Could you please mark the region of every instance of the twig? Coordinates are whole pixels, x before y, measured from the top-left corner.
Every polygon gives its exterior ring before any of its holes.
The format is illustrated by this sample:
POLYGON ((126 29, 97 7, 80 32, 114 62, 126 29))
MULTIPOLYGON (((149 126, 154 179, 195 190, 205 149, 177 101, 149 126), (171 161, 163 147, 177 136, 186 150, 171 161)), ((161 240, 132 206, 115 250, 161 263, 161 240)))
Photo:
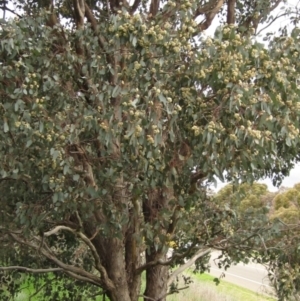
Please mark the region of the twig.
POLYGON ((177 291, 183 290, 189 288, 189 286, 187 286, 180 288, 176 288, 176 291, 174 292, 169 292, 165 294, 161 297, 158 298, 158 301, 162 300, 169 295, 171 295, 175 293, 177 293, 177 291))
POLYGON ((38 289, 32 294, 29 296, 29 301, 31 301, 31 299, 39 293, 48 283, 47 282, 45 283, 38 289))
POLYGON ((96 236, 99 232, 99 228, 98 230, 96 230, 94 234, 93 233, 92 237, 89 238, 90 241, 92 241, 96 236))
POLYGON ((83 224, 78 212, 78 210, 76 210, 75 213, 78 220, 80 229, 83 229, 83 224))
POLYGON ((210 252, 211 252, 211 248, 207 248, 206 250, 200 250, 189 260, 172 273, 168 280, 168 285, 169 285, 173 282, 175 278, 185 270, 195 263, 196 261, 196 260, 210 252))
POLYGON ((0 9, 8 11, 13 14, 20 18, 22 18, 22 16, 17 13, 13 10, 4 5, 5 6, 0 7, 0 9))
POLYGON ((257 32, 256 35, 258 35, 263 31, 266 29, 277 20, 282 17, 287 16, 285 15, 289 15, 292 13, 284 13, 279 15, 276 16, 276 18, 275 16, 273 20, 264 27, 257 32))

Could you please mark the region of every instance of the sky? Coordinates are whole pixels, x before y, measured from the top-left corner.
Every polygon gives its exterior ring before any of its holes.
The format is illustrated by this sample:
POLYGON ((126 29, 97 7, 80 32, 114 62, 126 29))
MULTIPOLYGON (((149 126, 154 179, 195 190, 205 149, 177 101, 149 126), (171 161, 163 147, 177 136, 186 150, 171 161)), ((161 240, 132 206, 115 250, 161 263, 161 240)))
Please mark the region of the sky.
MULTIPOLYGON (((284 187, 289 188, 293 187, 294 185, 300 182, 300 163, 299 163, 295 165, 295 166, 290 172, 289 176, 285 177, 280 187, 284 187)), ((263 183, 267 185, 270 192, 276 192, 278 189, 278 187, 273 186, 272 181, 270 178, 266 178, 259 181, 257 182, 262 183, 263 183)), ((216 187, 212 186, 211 188, 215 191, 217 191, 219 190, 228 184, 227 182, 223 183, 219 181, 218 181, 216 187)))
MULTIPOLYGON (((299 163, 297 164, 296 164, 295 168, 291 170, 290 175, 284 179, 281 185, 281 186, 286 187, 292 187, 296 184, 300 182, 300 163, 299 163)), ((277 191, 277 187, 275 187, 272 185, 272 181, 269 179, 265 179, 260 181, 262 183, 264 183, 268 185, 269 191, 277 191)))

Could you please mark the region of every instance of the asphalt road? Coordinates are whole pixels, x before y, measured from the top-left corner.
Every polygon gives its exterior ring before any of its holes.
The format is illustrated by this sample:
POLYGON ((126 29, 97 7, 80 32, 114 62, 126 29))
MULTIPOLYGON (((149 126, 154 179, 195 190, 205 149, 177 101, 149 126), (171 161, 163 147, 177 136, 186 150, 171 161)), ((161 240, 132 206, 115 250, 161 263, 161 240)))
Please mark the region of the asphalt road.
POLYGON ((273 289, 270 285, 268 280, 267 271, 264 266, 254 263, 250 263, 246 265, 242 263, 236 264, 238 265, 233 265, 225 271, 225 270, 218 268, 217 261, 213 258, 217 258, 218 254, 213 253, 211 259, 210 263, 211 265, 210 274, 216 277, 220 277, 223 273, 225 274, 224 280, 246 288, 259 293, 268 294, 272 294, 273 289))

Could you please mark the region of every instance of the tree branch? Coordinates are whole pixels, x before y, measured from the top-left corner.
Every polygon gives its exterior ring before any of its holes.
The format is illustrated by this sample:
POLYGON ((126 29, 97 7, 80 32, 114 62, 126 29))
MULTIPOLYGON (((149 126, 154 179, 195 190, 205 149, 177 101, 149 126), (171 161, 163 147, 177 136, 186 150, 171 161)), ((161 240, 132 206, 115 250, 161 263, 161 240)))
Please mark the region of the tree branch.
POLYGON ((10 266, 6 267, 0 267, 0 271, 15 270, 17 270, 32 273, 47 273, 54 272, 65 271, 61 268, 57 268, 39 269, 34 269, 21 266, 10 266))
POLYGON ((85 2, 85 15, 88 21, 89 23, 90 21, 91 26, 95 33, 97 32, 97 23, 98 25, 96 18, 95 18, 93 13, 87 4, 85 2))
POLYGON ((175 293, 178 293, 178 291, 187 289, 188 288, 190 287, 188 286, 184 286, 186 287, 176 288, 176 291, 175 292, 171 291, 172 292, 167 292, 167 293, 160 297, 159 298, 158 300, 162 300, 169 295, 171 295, 175 293))
POLYGON ((76 279, 83 281, 88 282, 97 286, 102 287, 107 284, 102 282, 100 278, 95 275, 88 272, 80 268, 66 264, 64 263, 60 260, 51 252, 43 247, 32 242, 33 241, 29 242, 25 240, 17 235, 11 232, 10 231, 10 236, 16 241, 21 244, 30 247, 30 248, 40 252, 41 254, 50 260, 54 263, 59 267, 62 268, 65 273, 71 276, 76 279))
POLYGON ((85 7, 85 1, 83 0, 73 0, 73 3, 75 15, 75 21, 78 29, 82 28, 84 25, 85 7))
POLYGON ((135 0, 133 4, 130 9, 131 14, 132 14, 136 11, 139 6, 141 2, 141 0, 135 0))
POLYGON ((100 258, 95 247, 92 243, 88 238, 88 237, 81 232, 78 232, 71 228, 64 226, 58 226, 56 227, 50 231, 44 233, 44 236, 48 237, 62 230, 65 230, 70 232, 80 237, 85 244, 89 247, 91 251, 95 261, 95 266, 96 268, 100 273, 106 286, 108 287, 112 287, 114 286, 112 282, 109 278, 106 270, 102 264, 101 263, 100 258))
POLYGON ((46 25, 52 28, 56 25, 57 25, 58 21, 57 16, 55 12, 53 0, 52 0, 50 4, 50 8, 51 14, 49 16, 48 20, 46 21, 46 25))
POLYGON ((209 2, 197 8, 197 9, 194 15, 194 19, 198 17, 199 15, 203 14, 207 15, 208 14, 217 11, 217 13, 222 6, 224 2, 224 0, 210 0, 209 2))
MULTIPOLYGON (((261 21, 262 15, 260 15, 260 16, 256 18, 253 16, 248 16, 245 21, 241 24, 241 26, 247 29, 249 29, 251 22, 252 24, 252 25, 256 32, 260 19, 261 21)), ((274 9, 278 7, 278 5, 283 1, 281 0, 277 0, 274 4, 274 5, 270 7, 263 13, 268 14, 274 10, 274 9)), ((273 20, 270 24, 266 26, 266 27, 259 31, 259 33, 256 33, 257 35, 263 30, 269 26, 275 21, 273 20)), ((277 18, 278 17, 274 18, 277 19, 277 18)))
POLYGON ((158 12, 160 1, 161 0, 151 0, 150 8, 149 13, 151 16, 152 17, 156 16, 158 12))
POLYGON ((291 15, 291 13, 285 13, 278 15, 269 23, 257 32, 256 35, 258 35, 263 31, 266 29, 277 20, 282 17, 286 16, 287 15, 291 15))
POLYGON ((156 301, 156 299, 154 299, 145 295, 139 295, 139 297, 141 297, 147 300, 156 301))
POLYGON ((235 22, 235 8, 236 0, 228 0, 227 3, 227 24, 234 24, 235 22))
POLYGON ((93 30, 95 34, 96 35, 98 36, 98 40, 100 45, 103 50, 105 50, 106 41, 102 35, 98 33, 97 28, 98 23, 93 13, 87 4, 85 2, 85 15, 89 23, 90 23, 93 30))
POLYGON ((23 17, 17 13, 13 10, 9 8, 5 5, 4 6, 0 6, 0 9, 3 10, 9 11, 11 13, 15 15, 19 18, 21 19, 23 17))
POLYGON ((44 236, 47 237, 48 237, 57 233, 61 230, 67 230, 71 232, 73 232, 73 231, 75 232, 74 230, 66 226, 61 226, 63 225, 59 226, 58 226, 49 231, 44 233, 44 236))
MULTIPOLYGON (((205 13, 206 18, 205 21, 199 24, 199 29, 202 31, 207 29, 211 24, 213 20, 221 8, 224 2, 224 0, 215 0, 216 2, 213 7, 214 8, 205 13)), ((201 11, 202 13, 202 10, 201 11)))
POLYGON ((38 294, 39 294, 39 292, 47 285, 47 281, 46 283, 42 284, 34 293, 29 296, 29 301, 31 301, 31 297, 32 298, 38 294))
MULTIPOLYGON (((75 21, 77 29, 78 30, 82 29, 84 26, 85 8, 85 1, 83 0, 73 0, 74 16, 75 21)), ((84 55, 84 50, 82 46, 82 42, 80 38, 75 42, 75 47, 77 55, 82 56, 84 55)))
POLYGON ((207 250, 200 250, 189 260, 184 264, 182 265, 176 270, 172 273, 168 280, 168 285, 169 285, 173 282, 176 277, 188 268, 194 264, 197 260, 198 259, 203 256, 210 252, 211 252, 212 249, 210 248, 205 249, 207 250))
POLYGON ((136 271, 137 274, 139 274, 151 267, 157 265, 170 265, 177 259, 181 259, 189 255, 194 248, 195 250, 195 244, 192 244, 186 252, 179 254, 181 253, 174 253, 170 259, 166 261, 162 261, 161 259, 154 260, 147 263, 139 267, 136 271))
POLYGON ((274 9, 278 7, 278 6, 282 1, 283 0, 278 0, 274 3, 273 7, 272 5, 268 11, 268 13, 269 13, 274 10, 274 9))

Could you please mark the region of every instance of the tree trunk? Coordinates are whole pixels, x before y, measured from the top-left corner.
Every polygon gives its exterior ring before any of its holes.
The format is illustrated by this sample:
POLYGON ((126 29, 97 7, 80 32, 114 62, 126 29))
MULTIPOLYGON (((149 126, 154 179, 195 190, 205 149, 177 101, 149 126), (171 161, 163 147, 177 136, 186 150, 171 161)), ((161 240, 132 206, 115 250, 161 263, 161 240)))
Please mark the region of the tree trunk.
MULTIPOLYGON (((166 301, 166 296, 168 288, 168 275, 169 267, 161 265, 154 265, 156 266, 149 267, 146 271, 146 287, 144 295, 144 301, 154 300, 157 301, 166 301)), ((145 222, 153 225, 153 229, 155 229, 155 223, 160 219, 159 212, 163 209, 169 209, 169 200, 171 200, 173 195, 173 190, 168 187, 154 189, 148 191, 148 198, 144 200, 143 205, 143 211, 145 222)), ((165 261, 166 259, 166 254, 162 249, 156 250, 153 245, 148 254, 149 249, 146 252, 146 263, 155 262, 159 259, 165 261)), ((167 229, 163 229, 167 234, 167 229)))
MULTIPOLYGON (((110 301, 138 301, 136 300, 132 300, 130 296, 130 288, 127 282, 127 276, 125 264, 124 251, 124 242, 117 238, 104 238, 98 234, 92 241, 98 253, 102 263, 106 270, 108 276, 114 284, 115 288, 111 290, 106 292, 107 296, 109 297, 110 301)), ((89 223, 85 223, 85 231, 90 237, 95 231, 94 227, 89 223)))
MULTIPOLYGON (((167 266, 158 265, 147 269, 146 274, 146 287, 144 295, 144 301, 154 300, 157 301, 166 301, 166 296, 168 289, 167 282, 168 284, 168 275, 169 267, 167 266)), ((156 258, 155 253, 154 254, 146 255, 146 259, 148 263, 149 262, 156 258)))
POLYGON ((122 242, 116 238, 112 239, 108 239, 106 244, 107 248, 107 255, 105 259, 105 264, 108 275, 115 285, 115 290, 107 293, 107 294, 111 301, 138 301, 136 300, 131 300, 127 279, 125 266, 124 255, 123 253, 124 247, 122 242))
MULTIPOLYGON (((140 265, 141 261, 140 248, 137 243, 135 237, 134 238, 136 227, 134 221, 130 226, 126 234, 125 243, 125 257, 127 276, 127 282, 129 287, 131 300, 133 301, 137 301, 139 297, 141 284, 141 275, 136 273, 136 268, 140 265)), ((134 216, 131 217, 134 218, 134 216)))

